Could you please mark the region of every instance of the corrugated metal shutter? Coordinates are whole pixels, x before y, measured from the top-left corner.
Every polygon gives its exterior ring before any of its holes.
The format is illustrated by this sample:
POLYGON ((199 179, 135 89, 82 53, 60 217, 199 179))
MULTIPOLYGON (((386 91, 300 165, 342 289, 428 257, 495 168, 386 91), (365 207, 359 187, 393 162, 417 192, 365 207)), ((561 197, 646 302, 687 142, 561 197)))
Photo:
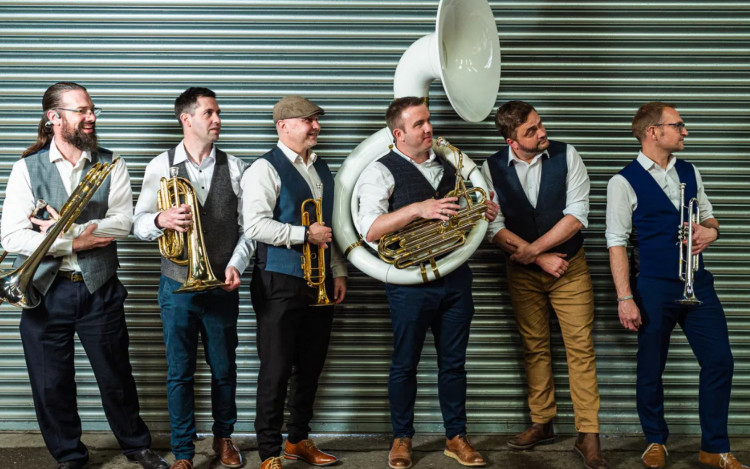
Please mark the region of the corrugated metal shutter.
MULTIPOLYGON (((106 110, 99 120, 101 142, 126 157, 137 194, 146 162, 181 138, 171 111, 173 99, 187 86, 200 84, 216 90, 223 110, 222 149, 251 161, 273 145, 276 139, 270 116, 272 104, 282 95, 300 92, 328 110, 318 150, 335 168, 359 142, 383 126, 383 113, 392 97, 392 76, 401 54, 413 41, 433 30, 438 0, 216 1, 121 0, 105 3, 94 1, 5 0, 0 7, 0 104, 0 184, 4 189, 12 162, 34 138, 43 90, 57 80, 74 80, 87 86, 96 103, 106 110)), ((520 98, 535 104, 553 137, 577 146, 592 178, 591 215, 586 244, 595 283, 597 304, 596 339, 605 433, 640 431, 634 404, 635 337, 619 327, 603 235, 606 181, 635 154, 638 146, 627 129, 639 104, 656 99, 676 102, 691 131, 684 156, 699 165, 722 228, 722 238, 707 256, 725 306, 736 360, 731 425, 733 434, 750 433, 750 332, 746 274, 750 231, 744 213, 750 192, 750 126, 747 115, 750 104, 750 4, 739 1, 665 1, 657 3, 643 1, 491 2, 501 38, 503 74, 497 103, 520 98)), ((390 430, 386 388, 390 348, 390 327, 383 286, 352 269, 346 306, 338 309, 328 363, 318 396, 314 431, 375 432, 390 430)), ((470 428, 474 432, 516 432, 527 422, 521 353, 498 251, 484 245, 473 257, 476 307, 468 359, 470 428)), ((164 382, 166 371, 156 297, 158 258, 156 245, 129 240, 120 243, 121 277, 128 288, 127 317, 132 340, 131 353, 145 418, 153 429, 168 429, 164 382)), ((17 328, 20 312, 3 305, 0 330, 0 429, 37 428, 17 328)), ((673 432, 697 432, 697 366, 685 339, 676 331, 666 372, 667 410, 673 432)), ((436 131, 480 161, 498 148, 499 139, 490 120, 477 124, 464 123, 452 112, 439 85, 432 85, 431 101, 436 131)), ((255 325, 245 278, 240 321, 238 431, 252 431, 256 374, 255 325)), ((427 344, 422 362, 416 420, 420 431, 442 431, 436 395, 434 350, 427 344)), ((95 382, 82 349, 77 350, 79 405, 87 429, 106 429, 95 382)), ((554 347, 560 431, 573 431, 564 352, 558 335, 554 347)), ((204 365, 199 369, 196 402, 201 430, 210 430, 209 373, 204 365)))

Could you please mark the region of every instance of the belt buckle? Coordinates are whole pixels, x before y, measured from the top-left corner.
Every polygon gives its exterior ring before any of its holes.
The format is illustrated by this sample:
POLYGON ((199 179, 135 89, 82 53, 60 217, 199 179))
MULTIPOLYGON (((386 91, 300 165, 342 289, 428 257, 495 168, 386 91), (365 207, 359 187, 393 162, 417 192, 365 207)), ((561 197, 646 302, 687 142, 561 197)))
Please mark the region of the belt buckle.
POLYGON ((59 271, 58 274, 64 278, 68 279, 72 282, 77 283, 83 282, 83 277, 82 273, 78 272, 68 271, 59 271))

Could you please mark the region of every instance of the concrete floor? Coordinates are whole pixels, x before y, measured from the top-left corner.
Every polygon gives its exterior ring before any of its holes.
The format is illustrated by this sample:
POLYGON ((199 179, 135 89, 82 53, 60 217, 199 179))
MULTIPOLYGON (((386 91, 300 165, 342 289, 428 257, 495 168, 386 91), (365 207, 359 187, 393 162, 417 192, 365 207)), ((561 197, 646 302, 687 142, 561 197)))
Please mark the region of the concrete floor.
MULTIPOLYGON (((579 457, 571 451, 574 440, 574 436, 562 436, 553 444, 526 451, 511 450, 505 444, 509 435, 475 435, 470 439, 487 460, 489 468, 516 469, 554 469, 583 468, 579 457)), ((341 461, 337 467, 344 469, 387 469, 387 452, 390 446, 390 438, 384 435, 319 435, 314 437, 319 447, 338 456, 341 461)), ((55 464, 44 446, 41 436, 37 432, 23 433, 0 432, 0 469, 54 468, 55 464)), ((89 447, 90 455, 89 469, 137 469, 141 467, 128 462, 118 449, 115 439, 108 433, 89 432, 84 435, 83 441, 89 447)), ((644 439, 640 436, 606 436, 602 437, 603 450, 611 468, 641 469, 640 456, 644 448, 644 439)), ((462 466, 442 454, 444 440, 438 435, 417 436, 414 441, 414 469, 458 469, 462 466)), ((667 467, 673 469, 696 468, 700 438, 673 436, 668 447, 670 454, 667 467)), ((195 469, 208 469, 221 468, 211 449, 211 437, 196 441, 195 469)), ((259 462, 254 438, 236 435, 235 439, 246 458, 246 468, 258 468, 259 462)), ((750 438, 732 439, 735 456, 747 464, 750 459, 750 438)), ((173 460, 169 447, 168 434, 155 434, 153 447, 169 461, 173 460)), ((284 461, 284 469, 308 469, 314 467, 298 461, 284 461)))

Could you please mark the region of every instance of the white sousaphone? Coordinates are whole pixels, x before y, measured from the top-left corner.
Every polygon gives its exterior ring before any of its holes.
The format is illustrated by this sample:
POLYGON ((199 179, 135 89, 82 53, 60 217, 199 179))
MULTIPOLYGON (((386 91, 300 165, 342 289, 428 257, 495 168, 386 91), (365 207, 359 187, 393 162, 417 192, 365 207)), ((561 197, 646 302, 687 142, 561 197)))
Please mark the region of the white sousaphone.
MULTIPOLYGON (((401 57, 394 76, 394 98, 410 96, 428 97, 430 83, 435 79, 440 79, 452 106, 462 119, 471 122, 480 122, 492 111, 500 80, 500 48, 497 29, 492 11, 486 0, 441 0, 439 4, 435 32, 425 36, 413 43, 401 57)), ((333 229, 337 244, 349 261, 366 274, 384 282, 406 285, 424 283, 450 273, 467 260, 480 244, 487 228, 487 221, 482 219, 470 230, 464 245, 437 260, 434 268, 428 268, 426 277, 418 265, 401 269, 383 261, 363 244, 353 225, 353 219, 358 215, 358 200, 353 192, 358 178, 367 165, 390 152, 389 146, 395 143, 387 126, 373 134, 357 146, 344 161, 335 178, 333 229)), ((477 165, 464 155, 461 175, 489 194, 489 189, 477 165)), ((433 143, 434 151, 456 167, 458 156, 453 149, 433 143)))

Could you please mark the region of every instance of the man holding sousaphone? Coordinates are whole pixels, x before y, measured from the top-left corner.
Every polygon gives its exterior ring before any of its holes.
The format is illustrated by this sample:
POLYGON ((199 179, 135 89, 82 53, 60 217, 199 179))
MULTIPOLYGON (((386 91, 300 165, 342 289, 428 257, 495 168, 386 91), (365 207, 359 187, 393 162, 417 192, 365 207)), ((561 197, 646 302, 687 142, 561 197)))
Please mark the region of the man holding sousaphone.
POLYGON ((565 346, 577 437, 574 447, 588 469, 602 469, 608 467, 601 453, 599 434, 599 398, 593 337, 594 296, 591 278, 583 246, 582 230, 588 223, 590 181, 583 162, 574 146, 549 139, 541 118, 531 104, 521 101, 509 101, 498 108, 495 123, 504 140, 501 149, 487 159, 481 171, 495 189, 501 213, 487 231, 487 238, 505 252, 508 287, 523 345, 529 405, 532 424, 528 429, 510 439, 507 444, 512 448, 525 450, 554 441, 553 420, 557 412, 554 391, 550 337, 550 312, 557 316, 565 346))
POLYGON ((243 459, 231 437, 237 417, 236 402, 236 355, 240 276, 250 262, 254 246, 242 235, 241 212, 241 179, 247 164, 215 147, 221 128, 220 109, 214 92, 206 88, 190 87, 175 100, 175 115, 182 127, 184 138, 178 145, 154 158, 146 168, 142 189, 135 210, 134 235, 140 239, 149 241, 158 240, 162 256, 158 299, 161 311, 168 369, 167 392, 171 431, 171 445, 175 460, 172 469, 191 469, 195 448, 193 440, 196 436, 194 412, 194 375, 196 368, 198 336, 201 335, 212 377, 211 386, 213 425, 213 448, 224 467, 242 467, 243 459))
MULTIPOLYGON (((467 466, 484 466, 486 462, 470 443, 466 435, 466 376, 465 365, 470 326, 474 311, 472 295, 472 272, 465 262, 452 272, 432 281, 416 285, 401 285, 386 283, 393 330, 393 353, 388 387, 394 438, 388 463, 391 468, 409 468, 412 464, 411 440, 414 435, 414 408, 417 389, 417 367, 428 328, 432 330, 439 358, 438 394, 446 433, 446 455, 467 466)), ((355 224, 369 243, 377 242, 382 236, 402 229, 417 219, 447 221, 461 209, 457 197, 445 197, 456 185, 456 169, 432 151, 433 137, 429 111, 422 98, 404 97, 395 100, 386 111, 386 121, 396 143, 391 152, 369 165, 360 175, 355 191, 359 201, 359 214, 355 224)), ((491 221, 497 214, 498 206, 490 201, 485 216, 491 221)))
POLYGON ((640 107, 632 121, 632 133, 640 142, 641 150, 636 158, 609 181, 607 192, 606 236, 611 268, 617 294, 619 320, 624 328, 638 333, 636 392, 637 410, 648 445, 642 456, 643 465, 653 468, 664 468, 668 454, 666 444, 669 431, 664 415, 664 390, 662 375, 666 362, 672 329, 679 323, 701 367, 699 382, 699 412, 702 435, 699 461, 703 466, 733 469, 746 468, 729 452, 728 421, 733 365, 725 314, 714 288, 713 275, 704 267, 701 253, 719 238, 719 222, 715 219, 698 170, 695 166, 673 155, 684 148, 684 140, 688 133, 683 120, 673 105, 661 102, 650 102, 640 107), (634 249, 629 262, 627 248, 631 240, 634 249))
POLYGON ((139 402, 128 354, 129 338, 123 310, 127 292, 117 276, 118 261, 115 240, 128 237, 132 222, 132 194, 126 165, 110 151, 98 146, 95 125, 100 112, 83 86, 70 82, 59 82, 49 87, 42 98, 43 114, 38 129, 37 142, 27 149, 14 165, 8 181, 2 215, 1 233, 4 249, 18 254, 15 265, 18 278, 25 284, 30 275, 34 282, 25 286, 13 285, 13 276, 2 275, 4 300, 23 308, 20 329, 38 423, 48 449, 61 469, 81 469, 89 459, 88 449, 81 441, 81 422, 77 411, 74 357, 74 334, 78 335, 88 357, 99 387, 104 410, 111 428, 127 459, 149 469, 167 469, 167 463, 150 448, 152 436, 139 414, 139 402), (24 290, 20 302, 16 295, 19 290, 24 290))
POLYGON ((320 130, 319 118, 325 111, 308 99, 293 95, 282 98, 272 109, 278 137, 277 146, 254 162, 243 177, 243 214, 246 236, 258 244, 251 286, 251 297, 257 324, 257 346, 260 363, 257 394, 255 427, 262 469, 281 469, 282 429, 287 386, 290 385, 288 436, 283 452, 286 459, 300 459, 321 467, 337 463, 337 458, 318 449, 308 434, 318 382, 327 354, 334 312, 333 304, 342 302, 346 292, 346 264, 338 248, 332 244, 332 231, 328 226, 332 218, 334 180, 326 162, 313 152, 320 130))

